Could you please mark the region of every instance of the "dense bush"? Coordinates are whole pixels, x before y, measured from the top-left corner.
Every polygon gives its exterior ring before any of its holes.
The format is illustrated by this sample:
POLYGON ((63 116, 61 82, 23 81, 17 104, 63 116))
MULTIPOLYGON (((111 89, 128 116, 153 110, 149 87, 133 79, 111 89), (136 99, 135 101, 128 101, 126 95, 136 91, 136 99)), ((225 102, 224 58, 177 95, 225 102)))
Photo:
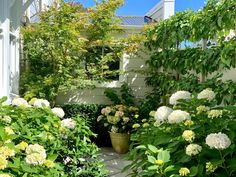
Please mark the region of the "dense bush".
POLYGON ((217 106, 216 95, 211 89, 206 89, 198 94, 191 94, 190 92, 182 91, 178 91, 169 98, 169 103, 172 107, 163 106, 157 109, 157 111, 151 113, 153 120, 149 127, 145 128, 140 128, 138 132, 131 137, 136 147, 130 152, 129 157, 133 162, 130 166, 126 167, 133 170, 132 176, 170 176, 174 177, 185 176, 210 176, 215 177, 235 176, 236 174, 235 158, 236 152, 235 141, 236 143, 235 133, 236 121, 235 116, 236 110, 236 106, 217 106))
POLYGON ((78 115, 80 115, 88 124, 88 125, 92 131, 96 134, 96 137, 92 138, 92 139, 98 146, 103 147, 107 146, 111 146, 110 140, 109 137, 108 130, 105 129, 103 125, 97 122, 97 119, 100 114, 101 114, 101 110, 104 106, 105 105, 89 104, 67 104, 63 106, 63 108, 65 111, 66 117, 74 117, 78 115))
POLYGON ((98 147, 90 141, 90 137, 94 135, 81 117, 77 116, 69 119, 59 119, 63 118, 64 114, 63 110, 59 108, 50 109, 48 101, 40 99, 34 99, 28 102, 21 98, 17 98, 13 100, 12 105, 4 105, 3 103, 6 99, 2 99, 0 103, 0 173, 6 173, 12 176, 46 176, 50 177, 55 176, 85 176, 83 177, 105 176, 103 166, 98 157, 98 147))

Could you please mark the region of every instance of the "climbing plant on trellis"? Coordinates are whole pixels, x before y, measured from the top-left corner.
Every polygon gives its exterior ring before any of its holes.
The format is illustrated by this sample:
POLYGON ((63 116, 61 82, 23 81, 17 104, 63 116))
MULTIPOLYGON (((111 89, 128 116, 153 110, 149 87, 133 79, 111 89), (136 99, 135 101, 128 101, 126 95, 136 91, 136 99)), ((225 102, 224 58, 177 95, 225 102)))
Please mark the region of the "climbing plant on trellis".
POLYGON ((147 63, 149 67, 147 71, 148 76, 146 82, 146 83, 154 88, 153 91, 155 95, 161 95, 165 95, 170 93, 177 89, 186 89, 192 91, 197 91, 202 89, 202 87, 211 87, 220 95, 218 101, 221 102, 223 98, 225 103, 231 103, 236 101, 232 98, 236 92, 236 83, 229 81, 225 83, 220 79, 220 72, 235 67, 236 55, 236 39, 235 35, 230 35, 236 29, 235 23, 236 19, 236 11, 235 0, 209 0, 203 9, 196 12, 189 10, 183 12, 179 12, 174 16, 157 24, 152 26, 146 30, 146 40, 145 45, 151 52, 151 56, 147 63), (211 79, 209 79, 208 75, 211 75, 211 79))

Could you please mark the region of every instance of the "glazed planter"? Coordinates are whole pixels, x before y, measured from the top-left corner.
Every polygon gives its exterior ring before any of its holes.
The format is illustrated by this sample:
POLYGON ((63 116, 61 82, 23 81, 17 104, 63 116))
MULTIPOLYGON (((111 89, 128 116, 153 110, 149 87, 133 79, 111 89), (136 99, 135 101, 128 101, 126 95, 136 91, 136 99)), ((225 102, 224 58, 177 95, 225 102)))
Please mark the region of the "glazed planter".
POLYGON ((130 143, 130 134, 124 133, 117 133, 109 132, 112 145, 113 148, 116 152, 120 154, 124 154, 128 152, 130 143))

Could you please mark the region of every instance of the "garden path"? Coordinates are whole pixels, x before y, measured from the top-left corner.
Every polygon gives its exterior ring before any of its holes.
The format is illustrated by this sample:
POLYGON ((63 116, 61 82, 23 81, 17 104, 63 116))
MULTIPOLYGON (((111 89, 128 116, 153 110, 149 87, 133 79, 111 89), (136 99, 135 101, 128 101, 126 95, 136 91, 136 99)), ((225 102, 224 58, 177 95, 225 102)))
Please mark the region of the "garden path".
POLYGON ((105 162, 106 168, 109 172, 109 173, 108 177, 126 177, 127 175, 127 173, 122 173, 122 169, 131 162, 124 160, 124 155, 117 154, 113 149, 108 147, 103 147, 105 148, 101 148, 101 157, 105 162))

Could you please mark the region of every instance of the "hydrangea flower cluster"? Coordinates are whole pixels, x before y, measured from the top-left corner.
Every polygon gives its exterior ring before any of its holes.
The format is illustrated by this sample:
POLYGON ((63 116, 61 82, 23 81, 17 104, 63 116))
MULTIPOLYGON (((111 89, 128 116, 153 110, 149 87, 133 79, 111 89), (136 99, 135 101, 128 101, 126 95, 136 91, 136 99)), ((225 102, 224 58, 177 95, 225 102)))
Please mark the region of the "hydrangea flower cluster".
POLYGON ((206 89, 205 89, 198 94, 197 97, 199 99, 205 99, 209 101, 213 100, 214 98, 215 100, 215 96, 216 96, 214 92, 213 93, 212 89, 208 88, 206 89))
POLYGON ((184 100, 192 98, 191 97, 191 93, 187 91, 178 91, 173 94, 171 96, 169 100, 169 103, 172 105, 174 105, 178 104, 178 100, 182 99, 186 99, 184 100))
POLYGON ((185 130, 182 135, 182 137, 183 137, 185 141, 192 142, 195 138, 195 133, 191 130, 185 130))
POLYGON ((34 107, 39 108, 43 108, 45 106, 46 107, 50 107, 50 104, 47 100, 43 99, 37 99, 36 101, 35 99, 34 106, 34 107))
POLYGON ((183 122, 183 121, 191 119, 191 117, 189 113, 185 111, 179 110, 174 110, 168 117, 168 123, 173 124, 177 124, 183 122))
POLYGON ((26 100, 22 98, 14 98, 12 101, 12 105, 16 106, 25 107, 30 107, 30 106, 26 100))
POLYGON ((223 115, 223 111, 221 110, 210 110, 208 113, 208 118, 214 119, 215 118, 221 118, 223 115))
POLYGON ((190 172, 190 170, 188 168, 184 167, 179 170, 179 175, 182 176, 188 176, 190 172))
POLYGON ((56 107, 52 109, 53 115, 54 113, 57 117, 62 118, 65 116, 65 113, 63 109, 61 108, 56 107))
POLYGON ((1 146, 0 149, 0 170, 2 170, 6 168, 7 167, 8 161, 7 159, 11 157, 14 157, 15 155, 15 151, 12 149, 6 146, 1 146))
POLYGON ((169 118, 168 117, 173 111, 172 109, 166 106, 162 106, 158 108, 154 115, 155 120, 161 122, 165 121, 169 118))
POLYGON ((26 163, 34 165, 43 165, 46 159, 46 151, 43 146, 41 146, 38 144, 32 144, 28 146, 25 151, 27 155, 26 158, 26 163))
POLYGON ((212 149, 214 149, 223 150, 227 148, 231 145, 231 141, 227 135, 223 133, 219 132, 220 133, 215 133, 209 134, 206 138, 206 144, 212 149))
POLYGON ((186 148, 186 154, 190 156, 193 156, 198 154, 202 151, 202 147, 200 145, 196 144, 189 144, 186 148))
POLYGON ((74 129, 76 127, 76 123, 73 119, 69 118, 67 119, 65 119, 61 121, 61 126, 65 128, 72 129, 74 129))

